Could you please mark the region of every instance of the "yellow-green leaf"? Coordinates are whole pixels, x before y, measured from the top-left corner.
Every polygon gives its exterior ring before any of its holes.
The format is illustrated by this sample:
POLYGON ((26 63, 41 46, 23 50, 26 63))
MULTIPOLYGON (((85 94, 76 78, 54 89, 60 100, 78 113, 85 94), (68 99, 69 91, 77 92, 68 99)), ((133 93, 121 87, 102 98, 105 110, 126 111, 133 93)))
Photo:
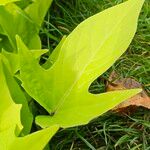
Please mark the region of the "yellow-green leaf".
POLYGON ((0 131, 0 149, 3 150, 43 150, 46 145, 52 137, 56 132, 58 130, 58 126, 55 125, 55 126, 50 127, 36 132, 23 137, 16 137, 14 131, 14 127, 7 129, 9 130, 0 131))
POLYGON ((25 11, 36 24, 40 27, 43 21, 48 9, 50 6, 52 2, 52 0, 34 0, 34 2, 25 9, 25 11))
MULTIPOLYGON (((11 72, 14 74, 18 71, 20 70, 19 59, 19 55, 15 53, 8 52, 4 50, 3 49, 1 53, 4 57, 5 56, 7 63, 10 68, 11 72)), ((38 50, 31 50, 32 55, 37 59, 39 60, 41 56, 42 55, 48 52, 49 50, 48 49, 44 49, 40 50, 36 49, 38 50)))
POLYGON ((21 105, 19 104, 15 104, 11 97, 11 94, 10 93, 7 85, 5 76, 3 70, 2 59, 0 56, 0 102, 1 100, 0 109, 0 131, 6 130, 7 129, 14 125, 17 125, 20 130, 21 131, 23 127, 21 123, 20 113, 21 109, 21 105))
POLYGON ((0 5, 4 5, 8 3, 16 2, 17 1, 21 1, 19 0, 1 0, 0 3, 0 5))
POLYGON ((90 120, 107 111, 111 108, 139 92, 139 90, 120 91, 94 95, 88 92, 89 87, 94 80, 108 69, 126 50, 134 37, 137 27, 138 17, 144 0, 129 0, 125 2, 108 9, 89 18, 80 24, 65 40, 61 47, 59 55, 54 64, 48 70, 44 70, 39 64, 37 60, 33 58, 32 54, 19 38, 17 40, 19 50, 21 70, 20 71, 23 86, 30 96, 31 96, 49 112, 50 116, 42 116, 37 118, 36 122, 43 127, 55 124, 58 124, 62 127, 66 127, 84 124, 90 121, 90 120))

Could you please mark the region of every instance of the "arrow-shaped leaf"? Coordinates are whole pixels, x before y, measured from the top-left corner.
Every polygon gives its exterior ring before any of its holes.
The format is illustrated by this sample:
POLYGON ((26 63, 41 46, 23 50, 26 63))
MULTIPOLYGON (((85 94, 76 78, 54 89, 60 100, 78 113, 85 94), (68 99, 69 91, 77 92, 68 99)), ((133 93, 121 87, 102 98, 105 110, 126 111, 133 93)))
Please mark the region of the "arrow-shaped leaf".
POLYGON ((128 0, 128 1, 114 7, 108 9, 91 17, 80 24, 66 39, 61 48, 60 53, 54 65, 47 70, 43 69, 38 63, 36 59, 33 58, 31 53, 18 37, 18 40, 17 38, 20 57, 21 68, 20 72, 23 83, 23 86, 28 93, 49 112, 51 116, 42 116, 37 118, 36 122, 42 126, 42 127, 54 124, 58 124, 62 127, 66 127, 84 124, 113 107, 122 101, 130 97, 139 92, 139 90, 113 92, 97 95, 89 94, 88 89, 93 80, 106 71, 126 50, 131 42, 136 30, 138 17, 144 0, 128 0))

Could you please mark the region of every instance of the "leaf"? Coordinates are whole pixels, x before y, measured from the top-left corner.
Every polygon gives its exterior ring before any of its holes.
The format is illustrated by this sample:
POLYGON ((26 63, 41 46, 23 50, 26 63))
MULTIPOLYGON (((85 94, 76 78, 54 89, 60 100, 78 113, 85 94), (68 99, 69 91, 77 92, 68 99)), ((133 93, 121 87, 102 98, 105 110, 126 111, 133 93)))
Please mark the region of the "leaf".
POLYGON ((19 51, 21 68, 20 73, 22 81, 22 85, 29 95, 32 97, 49 112, 50 116, 45 116, 37 117, 36 122, 43 127, 55 124, 58 124, 62 127, 68 127, 88 123, 92 119, 109 110, 121 102, 138 93, 141 90, 133 90, 110 92, 104 94, 94 95, 89 93, 88 89, 94 79, 106 71, 125 51, 129 45, 136 31, 138 17, 144 0, 130 0, 126 2, 106 10, 91 17, 80 24, 66 39, 61 48, 60 53, 55 63, 47 70, 43 69, 38 63, 36 59, 33 58, 31 53, 18 37, 17 40, 19 51))
POLYGON ((19 0, 1 0, 0 3, 0 5, 4 5, 8 3, 16 2, 17 1, 21 1, 19 0))
POLYGON ((22 104, 22 108, 20 113, 21 118, 21 122, 23 126, 22 134, 23 133, 25 135, 29 133, 30 132, 33 120, 33 117, 29 109, 29 108, 26 98, 24 94, 17 83, 16 82, 13 77, 10 73, 6 67, 4 67, 4 69, 2 70, 4 70, 6 82, 8 86, 10 94, 13 100, 16 104, 22 104))
MULTIPOLYGON (((3 34, 3 36, 7 36, 8 39, 6 43, 6 41, 7 40, 3 39, 7 37, 2 37, 1 46, 0 45, 1 50, 3 48, 7 50, 8 51, 16 51, 16 43, 15 38, 16 34, 20 36, 30 49, 40 49, 41 47, 41 43, 40 38, 38 35, 38 33, 40 29, 41 24, 50 5, 52 1, 53 0, 35 0, 32 4, 29 3, 27 7, 23 10, 18 6, 13 3, 10 3, 4 6, 0 6, 0 34, 3 34), (8 25, 11 21, 11 25, 9 27, 8 25), (9 46, 8 48, 7 44, 8 42, 9 46)), ((26 3, 27 2, 19 1, 21 2, 17 5, 26 3)), ((3 0, 2 3, 7 2, 11 2, 11 0, 7 1, 3 0)))
POLYGON ((62 127, 65 128, 70 127, 87 124, 89 121, 101 115, 109 110, 121 102, 133 96, 137 93, 141 91, 136 89, 134 90, 126 90, 111 92, 109 92, 102 94, 97 95, 89 94, 82 96, 80 94, 80 99, 78 99, 78 96, 74 96, 76 97, 71 101, 71 99, 70 99, 64 103, 62 107, 56 112, 55 112, 53 116, 40 116, 36 117, 36 123, 42 127, 43 128, 56 124, 58 124, 62 127), (65 116, 65 119, 62 117, 65 116))
POLYGON ((41 150, 45 147, 48 142, 56 132, 58 130, 58 126, 55 125, 55 126, 50 127, 36 132, 26 136, 22 137, 16 137, 14 133, 14 129, 13 127, 7 130, 0 132, 0 149, 5 150, 28 150, 26 149, 33 150, 41 150))
POLYGON ((50 6, 52 2, 52 0, 43 0, 45 1, 41 0, 36 0, 26 8, 25 11, 36 24, 40 27, 48 10, 48 9, 50 6))
POLYGON ((40 39, 38 35, 38 31, 39 31, 34 22, 27 16, 23 10, 22 10, 16 5, 12 3, 10 3, 4 6, 0 6, 0 25, 3 30, 3 35, 7 36, 9 41, 11 45, 11 49, 5 49, 8 51, 15 51, 16 49, 16 42, 15 38, 16 34, 18 34, 28 46, 31 49, 40 49, 41 47, 41 43, 40 39), (11 25, 8 24, 12 23, 11 24, 11 25))
POLYGON ((12 147, 11 150, 16 150, 16 149, 20 150, 18 149, 25 150, 29 149, 32 150, 41 150, 45 147, 48 142, 56 132, 58 130, 58 126, 54 125, 56 126, 52 126, 48 128, 44 129, 40 131, 38 131, 34 133, 24 137, 19 138, 15 140, 11 147, 12 147))
MULTIPOLYGON (((0 109, 0 149, 3 150, 28 150, 26 149, 35 150, 42 150, 48 142, 49 140, 55 133, 58 130, 58 126, 53 126, 37 132, 31 134, 23 137, 17 137, 20 133, 23 127, 21 122, 20 117, 21 105, 19 104, 15 104, 13 100, 15 99, 15 101, 19 102, 23 102, 23 104, 22 111, 23 117, 21 114, 21 118, 24 117, 23 120, 25 120, 29 127, 30 123, 29 121, 30 115, 27 110, 28 110, 28 108, 26 104, 23 100, 23 95, 20 93, 21 91, 8 72, 8 71, 2 63, 2 59, 0 56, 0 98, 1 102, 0 109), (8 87, 7 83, 9 83, 8 87)), ((26 127, 26 125, 24 121, 22 121, 25 126, 24 127, 26 127)))
POLYGON ((47 59, 46 63, 41 66, 46 69, 47 69, 51 67, 56 61, 60 53, 61 48, 64 43, 64 42, 66 38, 66 37, 65 35, 57 46, 53 51, 49 58, 47 59))
MULTIPOLYGON (((20 70, 19 59, 19 58, 18 54, 13 53, 5 51, 6 50, 2 50, 1 54, 7 58, 8 63, 7 63, 10 67, 12 73, 14 74, 18 71, 20 70)), ((31 50, 32 55, 37 59, 38 59, 38 61, 41 56, 42 55, 48 52, 48 50, 46 49, 42 49, 44 50, 31 50)))
POLYGON ((0 56, 0 98, 1 102, 0 109, 0 131, 6 130, 7 129, 14 125, 17 125, 20 131, 23 127, 21 123, 20 117, 21 105, 19 104, 15 104, 12 99, 8 88, 6 83, 6 79, 4 73, 3 74, 3 69, 2 60, 0 56))
MULTIPOLYGON (((2 66, 2 61, 0 67, 1 69, 1 74, 0 76, 3 77, 3 82, 2 80, 0 84, 4 87, 1 87, 0 89, 5 88, 5 91, 1 90, 2 93, 0 94, 2 97, 0 98, 2 101, 3 104, 3 101, 7 102, 8 100, 11 105, 12 103, 12 106, 5 106, 9 108, 7 110, 6 112, 8 113, 5 113, 4 109, 1 108, 2 113, 6 114, 2 116, 4 121, 5 119, 6 123, 2 123, 2 126, 6 125, 8 123, 13 126, 12 122, 15 121, 14 117, 20 121, 20 112, 21 114, 21 125, 22 123, 23 127, 19 127, 24 129, 21 129, 23 134, 27 134, 30 132, 32 124, 33 118, 31 113, 29 109, 27 101, 22 91, 19 86, 14 79, 12 75, 9 71, 5 65, 4 63, 2 66), (10 121, 10 118, 6 116, 7 115, 10 113, 12 115, 14 110, 15 116, 14 114, 11 118, 13 121, 10 121), (8 98, 5 98, 7 97, 3 95, 6 94, 7 91, 8 98), (18 112, 18 117, 16 117, 17 115, 18 112), (20 107, 22 104, 22 108, 20 107), (16 113, 15 111, 16 109, 16 113)), ((1 57, 0 57, 1 60, 3 58, 1 57)), ((21 126, 20 124, 19 126, 21 126)), ((5 61, 4 62, 5 64, 5 61)), ((15 124, 16 126, 16 123, 15 124)))
MULTIPOLYGON (((150 98, 143 89, 141 93, 140 93, 129 99, 123 102, 114 108, 113 107, 113 111, 120 112, 125 112, 127 111, 132 113, 133 109, 133 107, 131 111, 130 112, 129 106, 136 106, 136 107, 140 106, 150 109, 150 98)), ((135 79, 129 78, 120 78, 119 80, 118 76, 119 76, 116 72, 112 72, 109 78, 110 82, 107 83, 107 91, 113 91, 126 89, 141 88, 142 90, 142 88, 141 84, 134 80, 135 79)))

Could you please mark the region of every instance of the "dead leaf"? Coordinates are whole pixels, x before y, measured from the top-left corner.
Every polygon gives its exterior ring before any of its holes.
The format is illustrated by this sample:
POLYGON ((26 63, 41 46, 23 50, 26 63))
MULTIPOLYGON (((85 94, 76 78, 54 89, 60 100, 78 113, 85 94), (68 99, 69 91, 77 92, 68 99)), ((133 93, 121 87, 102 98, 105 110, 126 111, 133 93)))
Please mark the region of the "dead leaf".
POLYGON ((109 81, 107 82, 106 89, 108 91, 113 91, 126 89, 141 88, 144 90, 142 92, 127 100, 115 107, 113 110, 117 112, 125 111, 130 108, 129 107, 129 106, 132 108, 130 109, 141 106, 146 108, 150 109, 150 98, 142 87, 142 85, 134 79, 130 78, 119 78, 119 76, 116 72, 112 72, 109 78, 109 81))

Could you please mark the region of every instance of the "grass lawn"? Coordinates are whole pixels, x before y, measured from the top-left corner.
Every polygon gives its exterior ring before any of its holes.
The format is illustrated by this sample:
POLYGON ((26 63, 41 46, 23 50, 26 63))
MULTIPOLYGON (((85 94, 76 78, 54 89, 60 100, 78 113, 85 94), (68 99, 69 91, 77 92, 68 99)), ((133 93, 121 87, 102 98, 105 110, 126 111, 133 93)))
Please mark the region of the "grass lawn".
MULTIPOLYGON (((94 120, 90 123, 88 125, 59 131, 50 142, 51 148, 53 150, 89 150, 87 149, 97 150, 150 150, 150 111, 142 108, 138 108, 133 114, 129 115, 122 115, 116 114, 109 112, 98 118, 94 120)), ((150 0, 146 0, 140 16, 137 32, 130 46, 125 54, 104 74, 103 74, 101 78, 94 81, 90 88, 91 92, 97 93, 105 91, 105 82, 108 78, 112 69, 119 73, 123 77, 130 77, 135 79, 141 83, 150 96, 150 29, 150 0)), ((123 1, 121 0, 54 0, 53 4, 50 10, 45 19, 44 24, 41 30, 40 35, 43 42, 43 48, 49 48, 51 52, 58 43, 63 35, 67 35, 82 21, 92 15, 107 8, 115 5, 123 1)), ((46 55, 42 58, 45 59, 46 55)))

